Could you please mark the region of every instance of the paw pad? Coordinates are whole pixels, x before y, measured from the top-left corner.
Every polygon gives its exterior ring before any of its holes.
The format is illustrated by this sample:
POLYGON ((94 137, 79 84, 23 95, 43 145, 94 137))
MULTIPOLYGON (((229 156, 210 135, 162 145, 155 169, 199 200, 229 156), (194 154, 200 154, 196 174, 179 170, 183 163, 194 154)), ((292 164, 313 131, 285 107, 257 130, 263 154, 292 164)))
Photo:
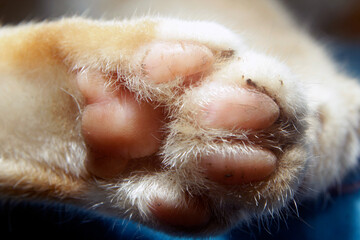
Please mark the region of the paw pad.
MULTIPOLYGON (((279 126, 280 108, 274 100, 259 89, 255 82, 240 82, 241 76, 234 76, 232 82, 223 82, 217 70, 224 66, 237 64, 234 50, 214 51, 204 45, 190 42, 157 42, 149 45, 140 51, 141 61, 132 76, 137 76, 128 82, 129 76, 120 76, 115 84, 104 74, 87 71, 78 74, 78 82, 79 88, 85 99, 85 106, 82 117, 83 136, 89 148, 89 155, 87 162, 89 172, 102 179, 119 179, 134 176, 140 173, 151 176, 163 171, 174 172, 184 189, 178 191, 180 195, 186 195, 186 204, 175 204, 164 197, 158 197, 148 202, 149 211, 161 222, 181 228, 203 227, 212 219, 209 207, 216 202, 211 189, 223 188, 225 192, 227 186, 246 186, 255 182, 265 182, 273 176, 277 168, 279 154, 268 143, 277 135, 270 132, 278 130, 272 126, 279 126), (157 159, 154 169, 146 170, 142 163, 148 159, 157 159), (174 154, 167 154, 169 149, 177 149, 174 154), (191 197, 193 192, 203 197, 199 198, 191 197), (142 84, 128 83, 138 79, 142 84), (202 199, 210 199, 208 204, 202 199), (165 90, 169 93, 162 95, 165 90)), ((143 187, 143 194, 146 195, 147 188, 143 187)), ((158 184, 169 179, 163 178, 158 184)))

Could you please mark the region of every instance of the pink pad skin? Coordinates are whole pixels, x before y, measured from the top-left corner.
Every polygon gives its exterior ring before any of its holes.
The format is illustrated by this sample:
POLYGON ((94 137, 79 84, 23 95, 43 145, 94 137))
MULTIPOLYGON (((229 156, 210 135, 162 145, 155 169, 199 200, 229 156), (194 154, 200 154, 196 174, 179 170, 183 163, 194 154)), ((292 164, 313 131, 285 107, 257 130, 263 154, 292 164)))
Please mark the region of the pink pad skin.
POLYGON ((276 103, 268 96, 262 93, 246 89, 240 88, 227 94, 217 96, 216 100, 213 100, 202 109, 202 114, 199 115, 199 123, 203 126, 218 129, 226 129, 230 130, 235 129, 251 129, 255 130, 264 129, 271 126, 279 117, 280 110, 276 103))
POLYGON ((244 151, 234 154, 226 156, 219 153, 216 153, 203 157, 200 162, 200 166, 207 178, 215 182, 226 185, 237 185, 264 180, 276 170, 276 156, 268 150, 262 149, 256 149, 251 151, 244 151))
POLYGON ((78 78, 78 86, 84 97, 87 104, 82 115, 82 133, 86 142, 91 150, 87 159, 87 167, 88 171, 97 176, 103 178, 110 178, 116 176, 124 170, 129 160, 150 155, 156 152, 160 147, 162 136, 161 129, 163 116, 161 108, 156 108, 149 103, 145 102, 138 102, 133 94, 124 89, 117 89, 116 91, 112 88, 107 86, 100 74, 90 73, 85 76, 78 78))
POLYGON ((199 201, 195 198, 193 198, 184 205, 177 205, 176 201, 175 203, 170 203, 158 198, 157 198, 150 204, 150 210, 158 220, 165 223, 175 227, 179 229, 180 228, 188 229, 200 227, 205 226, 210 220, 210 215, 209 211, 205 206, 203 202, 199 201))
POLYGON ((164 83, 173 80, 177 77, 183 77, 192 75, 209 69, 212 65, 215 59, 213 54, 207 47, 189 43, 163 43, 159 42, 152 45, 150 50, 144 59, 143 64, 143 69, 148 80, 154 83, 164 83))

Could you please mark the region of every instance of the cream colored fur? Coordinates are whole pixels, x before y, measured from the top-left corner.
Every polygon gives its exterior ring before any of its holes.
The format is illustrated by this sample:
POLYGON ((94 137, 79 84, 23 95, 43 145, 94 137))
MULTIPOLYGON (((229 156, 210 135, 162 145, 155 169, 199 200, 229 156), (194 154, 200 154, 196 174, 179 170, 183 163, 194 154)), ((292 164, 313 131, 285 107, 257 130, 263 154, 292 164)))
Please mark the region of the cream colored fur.
MULTIPOLYGON (((81 18, 65 18, 54 22, 30 23, 14 27, 4 26, 0 31, 0 167, 0 190, 4 195, 47 198, 67 202, 75 202, 79 205, 113 213, 120 217, 128 217, 156 228, 171 231, 174 230, 159 223, 151 214, 147 203, 160 195, 179 203, 185 202, 181 192, 189 188, 194 195, 206 195, 215 217, 208 226, 197 232, 203 234, 217 233, 242 222, 272 214, 284 209, 294 198, 298 200, 315 197, 342 179, 344 175, 356 166, 359 152, 360 88, 356 81, 342 72, 333 62, 324 49, 297 26, 277 2, 268 0, 202 1, 183 1, 178 6, 172 1, 152 1, 150 14, 175 12, 175 18, 159 17, 144 17, 127 20, 92 20, 81 18), (172 116, 178 120, 169 124, 168 129, 169 134, 159 156, 167 168, 163 171, 153 170, 125 174, 120 178, 108 180, 97 180, 87 172, 84 163, 87 151, 80 129, 80 122, 84 101, 75 84, 77 74, 86 74, 90 71, 100 71, 105 75, 115 72, 127 77, 125 86, 137 93, 140 99, 154 99, 168 106, 182 106, 171 111, 172 116), (198 156, 211 152, 230 152, 236 149, 252 151, 234 143, 214 141, 220 136, 234 138, 246 143, 250 141, 248 132, 210 131, 200 129, 192 122, 194 105, 203 104, 215 98, 214 89, 231 92, 233 88, 246 85, 246 79, 250 79, 276 101, 281 110, 281 122, 264 132, 254 133, 280 156, 276 173, 268 181, 232 189, 215 185, 203 178, 196 170, 198 156), (141 59, 148 43, 155 41, 180 41, 199 42, 214 51, 235 50, 235 58, 240 58, 238 62, 216 63, 217 70, 209 79, 205 79, 203 91, 189 91, 180 99, 171 98, 171 84, 158 88, 140 80, 141 59), (270 133, 275 135, 275 141, 268 138, 270 133)), ((127 1, 122 4, 124 15, 132 14, 135 4, 139 15, 149 10, 147 2, 127 1)), ((145 159, 135 164, 132 168, 148 164, 145 159)))

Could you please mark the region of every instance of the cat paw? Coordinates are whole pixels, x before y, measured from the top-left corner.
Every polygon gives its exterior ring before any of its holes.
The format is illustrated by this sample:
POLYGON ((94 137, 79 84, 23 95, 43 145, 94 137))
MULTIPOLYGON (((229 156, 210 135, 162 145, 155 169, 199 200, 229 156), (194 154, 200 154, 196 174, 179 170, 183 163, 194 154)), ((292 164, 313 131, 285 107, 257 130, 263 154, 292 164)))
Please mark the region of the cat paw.
MULTIPOLYGON (((158 38, 138 48, 132 56, 129 69, 99 70, 85 67, 77 72, 77 85, 84 99, 81 124, 83 137, 86 143, 88 152, 85 164, 89 172, 96 177, 96 185, 107 197, 98 205, 111 210, 121 216, 128 217, 145 224, 166 230, 205 233, 221 231, 239 222, 275 213, 291 200, 298 188, 306 165, 306 148, 304 144, 306 108, 304 92, 301 84, 286 66, 275 59, 251 50, 239 41, 221 43, 209 33, 203 39, 189 33, 189 38, 180 37, 158 38)), ((228 35, 228 30, 222 28, 219 34, 228 35)))

